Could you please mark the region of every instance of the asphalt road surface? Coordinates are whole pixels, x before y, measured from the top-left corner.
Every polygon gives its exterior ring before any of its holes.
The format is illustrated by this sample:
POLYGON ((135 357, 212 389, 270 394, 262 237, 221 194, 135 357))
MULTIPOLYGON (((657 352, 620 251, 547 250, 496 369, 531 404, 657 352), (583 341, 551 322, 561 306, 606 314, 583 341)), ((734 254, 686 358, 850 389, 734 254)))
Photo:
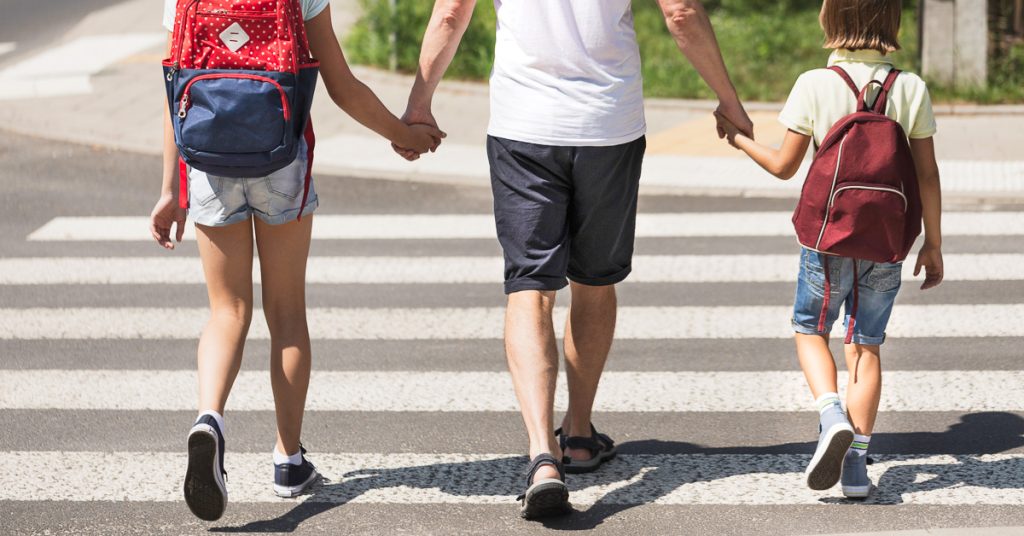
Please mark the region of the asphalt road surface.
POLYGON ((519 520, 514 496, 521 491, 526 442, 505 369, 500 333, 502 296, 499 249, 489 230, 490 189, 316 177, 322 205, 316 214, 308 294, 314 342, 314 377, 303 441, 329 482, 302 500, 280 500, 271 495, 273 431, 264 329, 257 314, 240 378, 226 415, 230 504, 224 518, 209 525, 193 518, 180 498, 187 432, 194 417, 194 356, 206 300, 194 242, 168 254, 149 241, 141 224, 154 202, 159 180, 158 159, 0 134, 0 177, 4 200, 0 224, 0 464, 7 472, 0 493, 2 533, 167 534, 210 532, 284 532, 346 534, 520 534, 591 529, 600 534, 799 534, 928 528, 1024 525, 1024 379, 1020 370, 1024 304, 1024 224, 1018 207, 981 207, 949 215, 945 245, 950 280, 929 293, 906 280, 883 353, 887 373, 882 412, 871 446, 871 476, 879 487, 865 503, 844 501, 838 488, 817 494, 802 487, 801 472, 817 438, 816 419, 787 335, 798 249, 785 228, 792 200, 644 196, 634 277, 620 287, 620 327, 595 415, 596 426, 619 442, 621 456, 596 474, 569 478, 577 513, 540 524, 519 520))

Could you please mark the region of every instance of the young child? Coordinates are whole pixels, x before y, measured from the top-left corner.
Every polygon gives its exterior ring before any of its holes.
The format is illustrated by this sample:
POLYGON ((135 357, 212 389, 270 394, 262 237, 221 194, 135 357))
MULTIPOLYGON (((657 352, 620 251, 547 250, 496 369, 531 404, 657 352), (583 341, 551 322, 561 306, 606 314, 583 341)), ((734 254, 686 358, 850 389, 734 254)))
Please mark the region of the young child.
MULTIPOLYGON (((227 501, 223 465, 225 429, 223 415, 229 392, 240 368, 244 343, 253 311, 253 263, 254 236, 261 264, 262 304, 271 335, 270 371, 276 411, 277 437, 273 453, 275 494, 286 498, 301 494, 320 479, 299 441, 311 366, 310 343, 305 310, 305 269, 311 238, 312 214, 318 205, 317 193, 311 187, 306 205, 301 206, 307 164, 306 149, 303 145, 295 162, 268 176, 243 179, 216 177, 191 168, 188 179, 190 206, 207 285, 211 316, 200 338, 198 350, 199 416, 188 437, 188 460, 184 488, 186 502, 194 514, 205 520, 216 520, 223 514, 227 501)), ((445 134, 428 125, 407 126, 387 110, 372 91, 353 76, 344 58, 332 25, 328 0, 300 0, 311 53, 321 62, 320 72, 328 92, 337 105, 356 120, 415 156, 436 148, 445 134)), ((176 224, 176 241, 181 242, 186 214, 179 206, 173 186, 179 157, 165 103, 164 156, 162 193, 151 214, 151 231, 155 240, 166 249, 175 249, 171 237, 172 224, 176 224)), ((176 9, 175 0, 165 0, 164 27, 173 32, 176 9)))
MULTIPOLYGON (((828 489, 841 477, 845 497, 865 498, 870 490, 866 454, 876 418, 881 389, 880 347, 900 283, 902 263, 882 263, 825 255, 803 247, 792 322, 799 361, 821 414, 819 443, 805 474, 811 489, 828 489), (855 283, 859 292, 851 343, 844 346, 849 378, 845 414, 837 390, 837 370, 828 345, 829 332, 845 301, 845 325, 850 321, 851 297, 855 283), (824 305, 825 287, 831 290, 823 331, 818 324, 824 305), (826 266, 832 285, 824 285, 826 266)), ((719 128, 734 145, 775 176, 786 181, 796 173, 812 139, 817 148, 834 123, 857 110, 854 96, 842 77, 827 69, 816 69, 800 75, 779 117, 788 130, 779 150, 760 145, 719 115, 719 128)), ((833 50, 827 64, 841 66, 859 88, 873 80, 882 81, 893 66, 887 54, 900 48, 897 39, 901 13, 900 0, 824 0, 819 20, 825 34, 825 48, 833 50)), ((919 184, 925 234, 914 272, 916 276, 923 267, 927 275, 921 289, 936 287, 943 278, 940 221, 940 185, 932 138, 936 128, 926 84, 913 73, 900 72, 887 98, 886 114, 900 124, 908 136, 919 184)), ((869 95, 878 94, 875 84, 869 95)))

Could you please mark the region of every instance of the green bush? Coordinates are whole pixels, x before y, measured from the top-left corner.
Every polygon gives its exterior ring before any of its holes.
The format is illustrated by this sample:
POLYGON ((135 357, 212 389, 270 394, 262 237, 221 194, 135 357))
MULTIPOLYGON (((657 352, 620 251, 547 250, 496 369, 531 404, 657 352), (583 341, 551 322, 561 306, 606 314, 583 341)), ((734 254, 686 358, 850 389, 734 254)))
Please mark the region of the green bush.
MULTIPOLYGON (((821 0, 706 0, 708 8, 725 61, 741 98, 745 100, 778 101, 784 100, 798 75, 807 70, 825 65, 829 52, 821 47, 824 38, 817 20, 821 0)), ((389 65, 388 29, 395 27, 398 70, 413 73, 417 66, 421 40, 433 7, 433 0, 398 0, 401 8, 392 16, 386 0, 362 0, 364 14, 345 41, 346 51, 353 62, 384 67, 389 65)), ((635 25, 642 57, 645 94, 650 97, 713 98, 713 94, 678 50, 665 25, 661 12, 654 0, 633 2, 635 25)), ((989 88, 968 90, 945 88, 932 84, 935 100, 969 100, 979 102, 1024 102, 1024 44, 1020 44, 992 58, 989 88)), ((478 0, 474 17, 447 74, 449 78, 486 80, 492 66, 495 24, 494 4, 489 0, 478 0)), ((919 71, 917 21, 914 0, 906 0, 900 37, 904 49, 894 54, 897 65, 907 70, 919 71)))
MULTIPOLYGON (((728 4, 709 13, 724 59, 742 100, 777 101, 784 100, 796 79, 802 72, 825 65, 829 51, 822 48, 824 37, 818 23, 818 9, 788 9, 783 2, 774 7, 757 10, 733 10, 728 4)), ((653 2, 649 4, 634 3, 634 13, 644 67, 645 95, 655 97, 714 98, 713 94, 678 50, 665 25, 659 9, 653 2)), ((912 10, 905 14, 901 42, 908 50, 899 51, 893 56, 897 63, 911 69, 916 66, 905 63, 908 58, 916 57, 916 26, 912 10)))
MULTIPOLYGON (((353 63, 385 67, 389 65, 390 52, 389 33, 391 28, 396 28, 397 67, 399 71, 412 73, 417 69, 421 41, 432 11, 433 0, 398 0, 400 7, 393 16, 386 0, 360 0, 364 13, 345 40, 345 51, 353 63)), ((480 0, 471 23, 463 39, 453 62, 447 73, 448 77, 464 79, 486 79, 492 65, 495 30, 495 16, 492 2, 485 0, 480 0)))

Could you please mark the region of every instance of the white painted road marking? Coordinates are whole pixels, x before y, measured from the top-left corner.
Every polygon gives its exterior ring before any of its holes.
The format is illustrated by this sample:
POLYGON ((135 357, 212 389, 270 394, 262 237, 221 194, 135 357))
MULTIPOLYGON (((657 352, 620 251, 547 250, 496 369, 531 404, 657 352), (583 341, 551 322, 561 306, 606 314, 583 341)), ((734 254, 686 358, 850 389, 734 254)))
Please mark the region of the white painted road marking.
MULTIPOLYGON (((163 257, 43 257, 39 258, 0 258, 0 285, 155 284, 205 284, 199 258, 163 257)), ((501 283, 503 271, 503 259, 489 257, 309 257, 306 282, 316 284, 428 284, 501 283)), ((712 255, 634 256, 633 270, 626 282, 659 283, 703 283, 724 282, 741 283, 794 282, 797 274, 798 256, 791 255, 712 255)), ((945 256, 945 281, 961 281, 1024 280, 1024 254, 951 254, 945 256)), ((913 262, 904 264, 903 276, 907 280, 913 279, 913 262)), ((258 259, 254 265, 254 282, 260 282, 258 259)))
POLYGON ((10 42, 0 42, 0 56, 8 54, 16 49, 16 43, 10 42))
POLYGON ((163 43, 166 39, 166 33, 144 33, 136 34, 102 35, 83 37, 57 46, 0 70, 0 100, 33 98, 85 94, 92 92, 90 78, 110 65, 135 54, 163 43))
MULTIPOLYGON (((801 483, 808 455, 683 454, 679 455, 621 455, 597 473, 574 475, 569 481, 574 505, 606 504, 722 505, 819 505, 823 499, 842 498, 838 488, 814 493, 801 483)), ((442 503, 515 505, 513 498, 522 488, 521 470, 526 458, 505 454, 339 454, 313 453, 310 458, 331 482, 294 501, 381 504, 435 504, 442 503)), ((50 501, 181 502, 180 484, 186 461, 184 453, 108 452, 1 452, 0 464, 8 470, 8 482, 0 488, 0 501, 50 501), (47 469, 45 478, 38 477, 39 466, 47 469)), ((868 468, 872 480, 889 482, 872 493, 871 504, 1018 505, 1024 502, 1024 455, 1015 454, 980 455, 884 456, 868 468)), ((228 484, 232 503, 283 503, 274 496, 265 476, 270 457, 262 453, 230 453, 224 462, 231 478, 228 484)))
MULTIPOLYGON (((103 339, 194 339, 199 335, 209 314, 207 308, 43 308, 9 309, 0 309, 0 340, 103 339)), ((417 340, 502 339, 504 307, 469 307, 465 308, 310 308, 308 314, 311 338, 323 340, 417 340)), ((766 306, 660 307, 628 306, 619 308, 616 338, 621 339, 695 339, 790 338, 793 334, 790 323, 792 309, 788 306, 766 306)), ((887 331, 889 336, 905 338, 941 337, 1024 337, 1024 304, 902 305, 894 314, 887 331)), ((269 339, 269 334, 261 310, 256 310, 249 339, 269 339)), ((555 309, 555 331, 561 336, 566 312, 563 306, 555 309)))
MULTIPOLYGON (((715 372, 632 372, 610 371, 604 374, 594 410, 620 412, 743 412, 750 411, 783 412, 805 411, 813 403, 802 373, 795 371, 715 372)), ((312 376, 306 409, 313 411, 358 411, 403 412, 414 411, 513 412, 519 410, 507 372, 391 371, 320 371, 312 376)), ((190 410, 195 408, 196 373, 191 370, 156 371, 140 370, 0 370, 0 409, 122 410, 190 410)), ((1024 411, 1024 371, 899 371, 887 371, 885 396, 881 400, 882 411, 1024 411)), ((268 374, 264 371, 241 371, 231 393, 231 411, 266 411, 274 409, 268 374)), ((563 375, 556 398, 556 408, 564 411, 567 401, 563 375)), ((840 385, 846 385, 846 373, 840 373, 840 385)), ((29 359, 33 356, 11 356, 16 359, 29 359)))
MULTIPOLYGON (((496 237, 493 216, 488 214, 452 215, 315 215, 312 238, 339 240, 359 239, 366 240, 416 239, 492 239, 496 237)), ((741 237, 794 236, 790 212, 702 212, 698 213, 675 213, 639 214, 637 221, 637 237, 741 237)), ((146 217, 57 217, 27 236, 29 241, 151 241, 146 217)), ((1017 212, 948 212, 943 215, 943 232, 948 236, 973 236, 1024 235, 1024 215, 1017 212)), ((194 226, 187 225, 186 238, 194 240, 194 226)))

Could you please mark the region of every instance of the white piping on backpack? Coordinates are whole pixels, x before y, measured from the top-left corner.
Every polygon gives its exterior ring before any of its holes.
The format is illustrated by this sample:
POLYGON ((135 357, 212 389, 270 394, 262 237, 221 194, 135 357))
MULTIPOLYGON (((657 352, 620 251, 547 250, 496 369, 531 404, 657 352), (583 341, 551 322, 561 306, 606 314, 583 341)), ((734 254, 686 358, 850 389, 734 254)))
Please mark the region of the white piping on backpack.
POLYGON ((857 185, 852 186, 845 186, 837 189, 833 194, 833 200, 830 200, 830 206, 834 201, 834 197, 841 191, 849 189, 857 189, 888 192, 895 193, 903 199, 904 203, 904 211, 906 211, 908 207, 908 201, 905 195, 899 190, 889 187, 876 187, 857 185))
POLYGON ((813 249, 817 250, 820 246, 824 231, 827 225, 834 197, 838 174, 843 152, 843 148, 847 134, 844 134, 840 144, 836 162, 832 185, 830 189, 829 199, 826 208, 822 226, 820 230, 818 238, 813 249))

